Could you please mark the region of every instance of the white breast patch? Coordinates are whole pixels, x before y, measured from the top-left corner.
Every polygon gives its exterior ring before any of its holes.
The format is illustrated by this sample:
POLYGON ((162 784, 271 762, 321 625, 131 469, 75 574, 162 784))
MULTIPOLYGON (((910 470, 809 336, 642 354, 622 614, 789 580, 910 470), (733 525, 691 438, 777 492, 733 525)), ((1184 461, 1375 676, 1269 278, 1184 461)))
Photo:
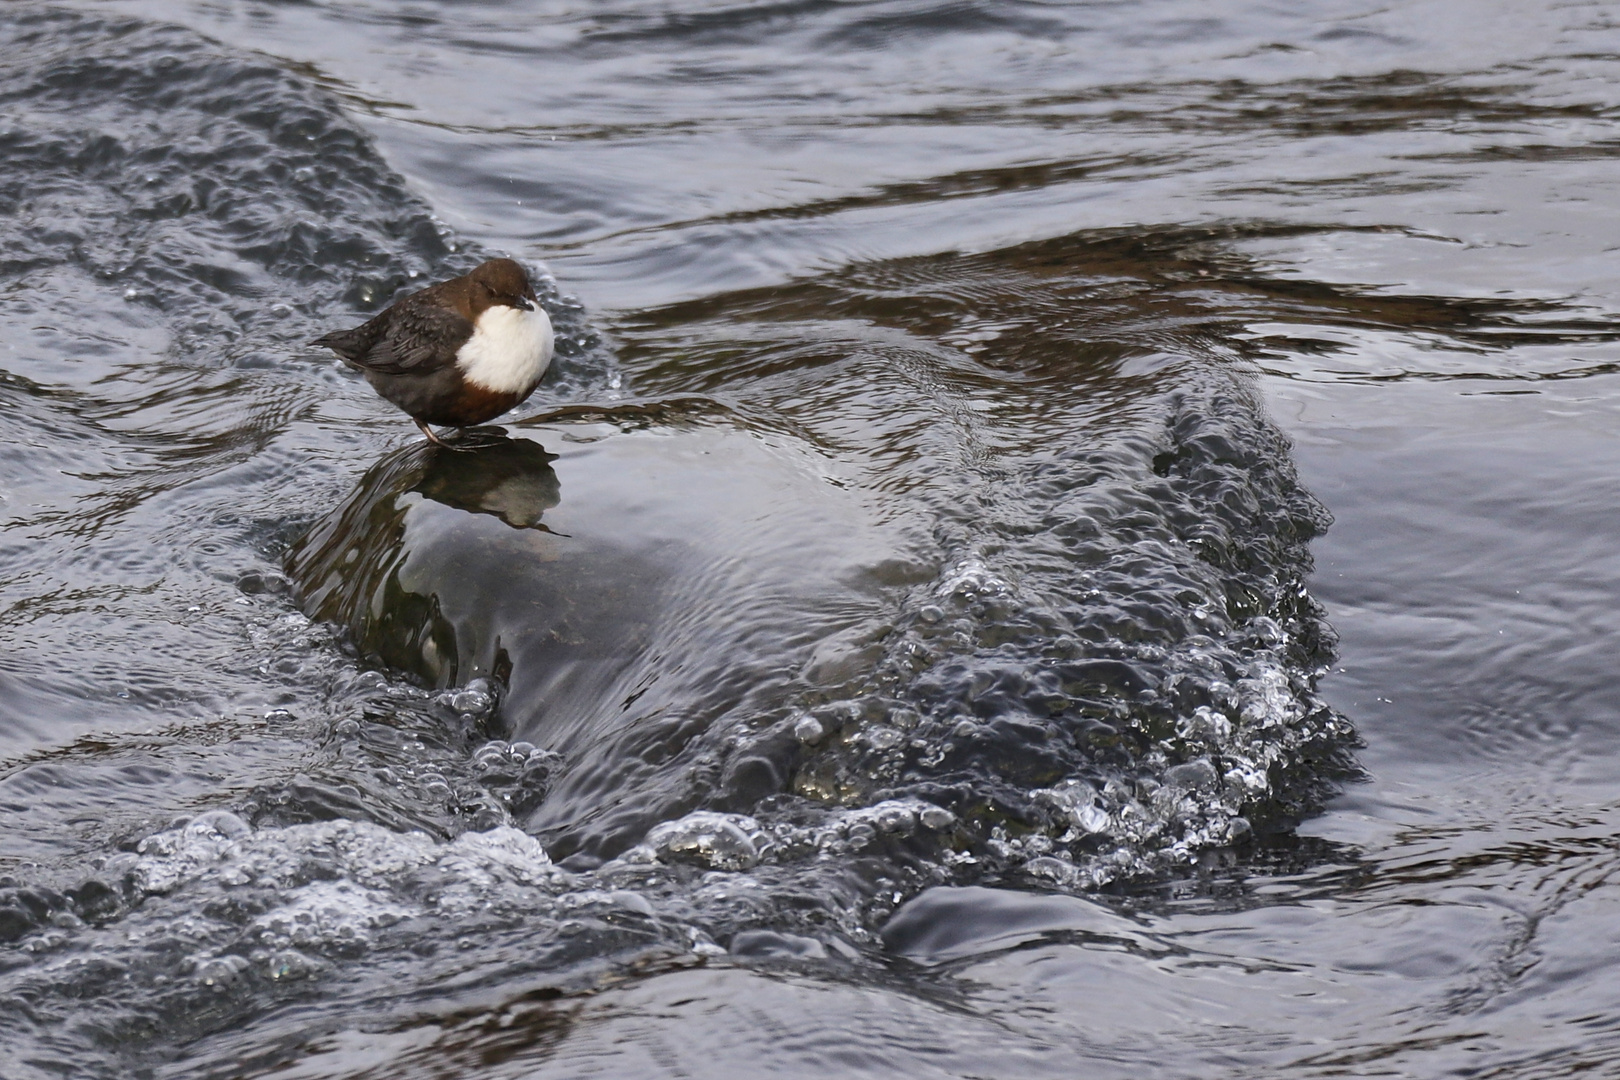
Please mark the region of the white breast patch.
POLYGON ((553 354, 554 340, 551 322, 543 309, 529 311, 497 304, 485 310, 476 320, 474 333, 457 352, 457 366, 467 381, 482 389, 501 393, 528 394, 545 373, 553 354))

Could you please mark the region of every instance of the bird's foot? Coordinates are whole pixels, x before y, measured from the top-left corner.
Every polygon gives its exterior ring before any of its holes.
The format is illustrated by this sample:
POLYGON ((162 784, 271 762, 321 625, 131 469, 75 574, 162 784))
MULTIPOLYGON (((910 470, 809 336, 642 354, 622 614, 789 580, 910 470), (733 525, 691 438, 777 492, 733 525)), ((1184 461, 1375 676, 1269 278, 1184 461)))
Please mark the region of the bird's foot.
POLYGON ((438 437, 427 424, 419 420, 413 420, 429 441, 431 443, 437 446, 449 449, 449 445, 438 437))
POLYGON ((466 428, 454 428, 456 442, 449 441, 436 435, 426 423, 413 419, 419 428, 433 445, 454 452, 465 452, 476 449, 477 443, 469 445, 463 444, 466 428))

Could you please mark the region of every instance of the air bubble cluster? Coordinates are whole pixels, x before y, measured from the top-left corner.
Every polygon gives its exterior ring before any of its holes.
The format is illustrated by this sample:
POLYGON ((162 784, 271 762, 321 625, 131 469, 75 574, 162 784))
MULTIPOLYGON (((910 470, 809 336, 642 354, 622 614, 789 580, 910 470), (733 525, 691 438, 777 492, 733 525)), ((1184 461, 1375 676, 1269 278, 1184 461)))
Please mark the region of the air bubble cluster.
POLYGON ((1241 843, 1263 824, 1304 813, 1353 770, 1354 731, 1316 695, 1315 681, 1332 656, 1333 636, 1302 584, 1311 564, 1306 542, 1327 526, 1326 512, 1295 483, 1284 442, 1242 384, 1206 377, 1201 393, 1185 393, 1158 443, 1068 450, 1003 479, 998 492, 1008 539, 969 541, 932 583, 914 590, 857 692, 808 706, 788 723, 802 752, 794 791, 816 803, 856 806, 907 796, 930 800, 957 815, 962 825, 940 865, 971 866, 1063 888, 1085 888, 1188 864, 1202 851, 1241 843))

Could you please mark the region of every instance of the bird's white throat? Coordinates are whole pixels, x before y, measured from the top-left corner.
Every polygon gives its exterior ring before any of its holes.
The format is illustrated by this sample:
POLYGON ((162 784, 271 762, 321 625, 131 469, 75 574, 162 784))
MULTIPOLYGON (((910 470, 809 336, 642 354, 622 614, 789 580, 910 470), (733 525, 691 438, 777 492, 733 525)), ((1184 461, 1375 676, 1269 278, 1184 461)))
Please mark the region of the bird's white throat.
POLYGON ((554 341, 551 323, 544 309, 524 310, 497 304, 485 310, 476 320, 474 332, 456 353, 457 365, 464 379, 482 389, 502 393, 527 394, 543 376, 553 355, 554 341))

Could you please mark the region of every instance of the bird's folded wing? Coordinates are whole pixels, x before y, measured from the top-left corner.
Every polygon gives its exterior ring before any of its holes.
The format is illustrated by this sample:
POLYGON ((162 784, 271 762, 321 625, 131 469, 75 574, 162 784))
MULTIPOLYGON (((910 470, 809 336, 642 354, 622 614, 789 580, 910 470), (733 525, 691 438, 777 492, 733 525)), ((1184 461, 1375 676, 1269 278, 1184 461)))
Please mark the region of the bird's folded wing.
POLYGON ((456 351, 473 333, 473 325, 457 312, 433 305, 414 305, 402 304, 393 313, 386 330, 356 363, 363 367, 385 374, 425 374, 455 362, 456 351))

